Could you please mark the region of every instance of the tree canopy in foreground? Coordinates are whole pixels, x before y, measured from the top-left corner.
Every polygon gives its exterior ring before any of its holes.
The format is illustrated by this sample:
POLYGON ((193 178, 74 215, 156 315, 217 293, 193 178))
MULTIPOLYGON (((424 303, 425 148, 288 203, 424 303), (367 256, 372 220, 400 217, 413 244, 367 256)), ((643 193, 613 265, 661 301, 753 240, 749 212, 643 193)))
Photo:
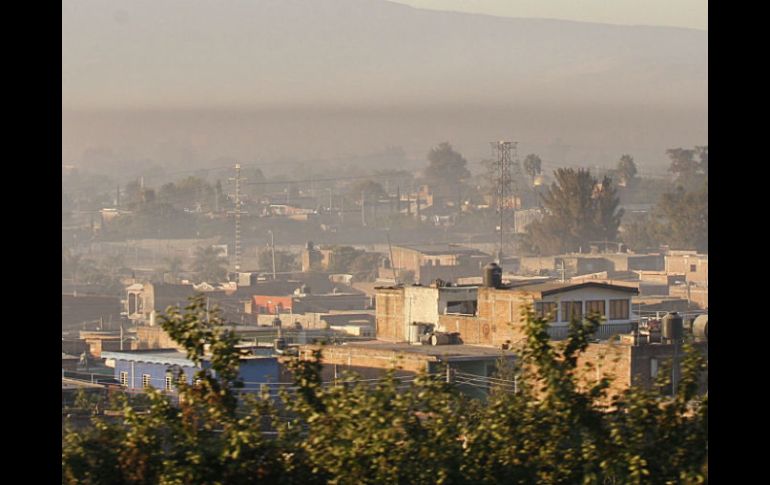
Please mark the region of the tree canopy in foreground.
MULTIPOLYGON (((546 322, 527 310, 527 337, 517 369, 503 368, 487 400, 472 400, 459 393, 454 385, 424 374, 405 385, 391 374, 373 383, 349 375, 328 386, 320 380, 321 358, 291 361, 295 384, 276 396, 239 398, 237 339, 214 312, 208 319, 203 299, 197 297, 183 311, 171 308, 160 324, 196 363, 203 358, 205 348, 210 348, 211 368, 199 371, 195 385, 180 384, 178 406, 156 391, 149 391, 149 405, 141 412, 124 399, 122 420, 111 422, 96 416, 89 428, 63 432, 62 465, 63 483, 243 484, 256 482, 310 484, 449 483, 588 483, 703 483, 707 480, 708 444, 708 397, 697 395, 698 377, 707 364, 691 349, 683 359, 680 383, 674 396, 633 388, 609 401, 606 394, 609 381, 605 378, 586 388, 577 384, 578 356, 585 348, 599 321, 592 318, 571 323, 568 340, 556 344, 548 339, 546 322), (510 384, 513 372, 517 377, 515 389, 510 384)), ((661 386, 665 386, 665 372, 661 372, 661 386)))

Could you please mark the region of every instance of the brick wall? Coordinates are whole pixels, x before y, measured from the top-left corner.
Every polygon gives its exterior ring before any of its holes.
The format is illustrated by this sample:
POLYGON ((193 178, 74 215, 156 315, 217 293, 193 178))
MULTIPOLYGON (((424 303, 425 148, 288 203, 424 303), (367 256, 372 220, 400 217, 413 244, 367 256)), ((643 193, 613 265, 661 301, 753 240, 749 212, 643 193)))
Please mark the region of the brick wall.
POLYGON ((389 341, 405 341, 407 336, 405 335, 404 322, 404 288, 395 288, 391 289, 384 289, 378 290, 376 297, 376 331, 377 339, 389 341))

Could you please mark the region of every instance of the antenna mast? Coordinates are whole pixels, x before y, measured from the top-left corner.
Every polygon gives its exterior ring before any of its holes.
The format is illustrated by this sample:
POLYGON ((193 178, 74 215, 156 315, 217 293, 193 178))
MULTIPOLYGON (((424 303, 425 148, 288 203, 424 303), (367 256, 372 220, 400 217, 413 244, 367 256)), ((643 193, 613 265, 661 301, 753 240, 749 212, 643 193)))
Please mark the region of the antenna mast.
POLYGON ((498 264, 502 267, 504 240, 504 227, 505 213, 507 209, 511 209, 512 219, 512 227, 514 235, 516 230, 515 225, 515 216, 516 200, 518 193, 518 188, 517 179, 520 175, 521 170, 516 152, 518 142, 502 141, 490 142, 493 153, 496 157, 495 172, 495 179, 497 187, 497 207, 500 217, 500 238, 498 254, 498 264))
POLYGON ((235 164, 236 177, 228 179, 235 182, 235 192, 234 196, 235 208, 232 212, 235 217, 235 241, 234 245, 235 267, 236 272, 240 272, 240 258, 241 254, 240 235, 240 215, 245 213, 241 211, 241 203, 242 205, 240 190, 241 182, 247 180, 241 177, 240 173, 241 165, 239 164, 235 164))

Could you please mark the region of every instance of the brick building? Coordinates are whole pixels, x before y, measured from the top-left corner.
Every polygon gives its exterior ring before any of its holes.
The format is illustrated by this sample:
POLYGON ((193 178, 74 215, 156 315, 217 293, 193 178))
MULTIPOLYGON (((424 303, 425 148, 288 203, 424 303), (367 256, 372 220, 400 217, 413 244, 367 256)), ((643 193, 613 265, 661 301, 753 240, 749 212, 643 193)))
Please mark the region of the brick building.
POLYGON ((438 279, 455 282, 457 278, 479 275, 482 267, 493 260, 492 256, 475 249, 453 244, 428 244, 424 245, 404 245, 392 247, 393 260, 388 268, 381 268, 381 277, 392 277, 393 269, 400 272, 408 271, 414 274, 414 282, 420 284, 427 285, 438 279))
POLYGON ((400 287, 378 288, 376 309, 377 339, 399 342, 410 341, 410 325, 423 323, 434 324, 437 331, 458 332, 462 343, 498 346, 520 340, 524 337, 523 330, 522 311, 529 305, 538 313, 551 319, 549 333, 556 339, 565 338, 571 315, 581 317, 591 312, 597 312, 606 319, 596 334, 601 338, 630 331, 633 318, 631 311, 631 298, 639 292, 634 287, 596 282, 578 283, 547 283, 497 288, 480 286, 476 290, 477 298, 474 306, 471 290, 465 287, 436 288, 433 292, 430 288, 400 287), (462 299, 452 300, 454 295, 464 291, 462 299), (433 313, 434 305, 437 313, 433 313))

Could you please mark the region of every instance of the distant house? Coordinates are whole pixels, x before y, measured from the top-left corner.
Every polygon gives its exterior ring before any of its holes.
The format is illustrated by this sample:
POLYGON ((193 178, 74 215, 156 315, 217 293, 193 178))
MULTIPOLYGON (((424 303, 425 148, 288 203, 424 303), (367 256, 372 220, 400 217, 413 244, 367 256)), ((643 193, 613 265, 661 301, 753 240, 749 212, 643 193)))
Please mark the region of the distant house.
MULTIPOLYGON (((187 384, 192 384, 195 375, 200 369, 195 363, 187 358, 186 353, 175 349, 156 349, 119 352, 103 352, 102 357, 106 359, 107 365, 114 368, 115 379, 128 390, 140 392, 150 387, 172 393, 176 392, 177 386, 174 375, 181 376, 187 384)), ((244 382, 244 390, 258 391, 263 383, 278 383, 279 363, 271 348, 259 349, 259 354, 240 358, 239 378, 244 382)), ((205 359, 201 367, 208 368, 212 364, 205 359)))
POLYGON ((493 259, 491 256, 477 249, 453 244, 426 244, 424 245, 401 245, 392 247, 393 259, 389 268, 381 268, 380 272, 382 277, 389 273, 391 277, 394 270, 399 273, 407 271, 414 273, 414 282, 426 285, 438 279, 454 282, 457 278, 480 275, 482 267, 493 259))

